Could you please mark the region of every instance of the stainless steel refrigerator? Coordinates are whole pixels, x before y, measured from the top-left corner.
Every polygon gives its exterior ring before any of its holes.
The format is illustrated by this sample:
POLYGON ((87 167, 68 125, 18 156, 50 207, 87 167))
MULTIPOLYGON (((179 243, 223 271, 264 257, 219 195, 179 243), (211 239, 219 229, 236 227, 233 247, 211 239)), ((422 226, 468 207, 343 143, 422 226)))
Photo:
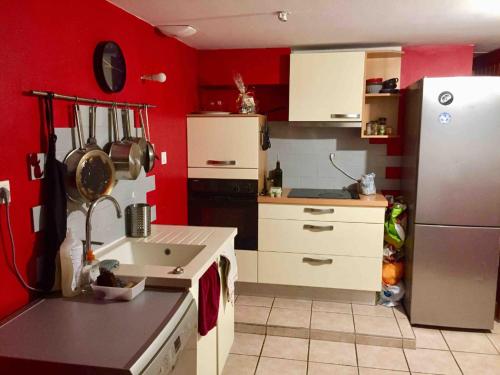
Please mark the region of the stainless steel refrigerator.
POLYGON ((406 94, 406 116, 402 178, 402 193, 408 203, 409 221, 406 245, 407 254, 405 279, 407 288, 404 304, 412 324, 416 324, 475 329, 491 329, 493 325, 500 245, 500 77, 454 77, 450 78, 424 78, 409 88, 406 94))

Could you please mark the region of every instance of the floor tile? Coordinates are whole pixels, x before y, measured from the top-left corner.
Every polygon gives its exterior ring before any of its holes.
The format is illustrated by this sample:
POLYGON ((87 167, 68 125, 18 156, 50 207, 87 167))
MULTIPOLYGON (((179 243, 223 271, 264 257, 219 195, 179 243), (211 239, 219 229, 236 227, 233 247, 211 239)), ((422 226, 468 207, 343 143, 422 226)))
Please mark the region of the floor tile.
POLYGON ((500 334, 487 334, 488 337, 499 353, 500 353, 500 334))
POLYGON ((451 351, 456 351, 477 353, 488 354, 498 354, 495 348, 488 338, 484 333, 469 332, 451 331, 441 330, 442 333, 451 351))
POLYGON ((343 332, 354 332, 354 328, 353 319, 351 315, 345 314, 333 313, 325 312, 313 311, 311 321, 311 329, 330 331, 343 332))
POLYGON ((500 322, 494 321, 494 326, 492 330, 491 329, 491 333, 493 333, 500 334, 500 322))
POLYGON ((359 375, 409 375, 410 373, 406 371, 388 370, 381 369, 365 368, 361 368, 360 366, 359 371, 359 375))
POLYGON ((310 300, 295 299, 285 298, 275 298, 274 305, 273 304, 274 307, 283 308, 293 309, 304 310, 310 310, 311 308, 312 301, 310 300))
POLYGON ((289 327, 271 326, 267 326, 267 335, 272 336, 292 337, 297 338, 302 338, 306 339, 310 338, 310 333, 309 328, 299 328, 289 327))
POLYGON ((229 354, 222 375, 254 375, 255 371, 259 358, 256 356, 239 355, 235 354, 229 354))
POLYGON ((381 305, 374 305, 376 306, 368 305, 364 305, 352 304, 353 314, 358 315, 374 316, 387 317, 394 317, 394 312, 393 314, 392 308, 381 305))
POLYGON ((266 334, 266 325, 252 324, 235 322, 235 332, 246 333, 262 335, 266 334))
POLYGON ((274 298, 273 297, 253 296, 239 295, 237 301, 236 299, 236 304, 239 305, 253 306, 270 307, 272 306, 274 298))
POLYGON ((498 355, 478 354, 474 353, 452 352, 459 365, 464 375, 496 375, 500 374, 500 356, 498 355))
POLYGON ((358 375, 357 367, 338 365, 333 364, 319 363, 309 362, 308 367, 308 375, 358 375))
POLYGON ((396 318, 396 319, 400 320, 403 319, 408 320, 408 317, 404 308, 402 305, 400 305, 393 308, 393 312, 396 318))
POLYGON ((370 316, 354 315, 354 319, 355 329, 357 334, 371 335, 389 337, 395 337, 400 338, 402 337, 396 320, 393 316, 392 318, 375 316, 370 316))
POLYGON ((366 335, 356 334, 355 341, 357 344, 366 345, 370 345, 388 347, 403 348, 403 338, 385 337, 380 336, 366 335))
POLYGON ((362 345, 356 345, 358 361, 358 366, 363 367, 392 370, 408 371, 408 368, 403 351, 402 349, 397 348, 362 345))
POLYGON ((300 310, 277 308, 273 307, 269 316, 268 325, 273 326, 291 327, 304 328, 309 328, 310 324, 310 316, 311 312, 308 310, 300 310))
POLYGON ((235 305, 235 322, 242 323, 259 324, 266 325, 270 311, 270 308, 253 306, 235 305))
POLYGON ((301 361, 275 358, 261 357, 258 364, 257 370, 255 374, 258 375, 306 375, 307 369, 307 362, 301 361))
POLYGON ((286 359, 294 359, 296 360, 307 361, 309 341, 307 339, 273 336, 266 336, 262 353, 262 357, 270 357, 286 359))
POLYGON ((310 340, 309 359, 310 362, 318 362, 353 366, 357 365, 355 345, 350 343, 310 340))
POLYGON ((234 341, 230 352, 234 354, 253 355, 258 356, 260 355, 265 336, 263 335, 252 334, 235 332, 234 341))
POLYGON ((411 372, 425 373, 449 375, 460 374, 460 371, 450 351, 446 351, 425 349, 420 349, 403 349, 411 372))
POLYGON ((356 336, 354 332, 339 332, 326 330, 314 329, 310 329, 310 338, 312 339, 324 341, 344 342, 349 343, 355 343, 356 336))
POLYGON ((313 311, 331 312, 348 314, 352 314, 352 311, 351 304, 334 302, 326 301, 313 301, 312 308, 313 311))
POLYGON ((416 347, 419 348, 433 349, 442 350, 448 350, 448 347, 442 335, 440 330, 427 328, 413 327, 413 329, 416 339, 416 347))
POLYGON ((404 338, 414 339, 415 337, 413 329, 408 320, 402 319, 398 320, 396 319, 398 325, 402 336, 404 338))

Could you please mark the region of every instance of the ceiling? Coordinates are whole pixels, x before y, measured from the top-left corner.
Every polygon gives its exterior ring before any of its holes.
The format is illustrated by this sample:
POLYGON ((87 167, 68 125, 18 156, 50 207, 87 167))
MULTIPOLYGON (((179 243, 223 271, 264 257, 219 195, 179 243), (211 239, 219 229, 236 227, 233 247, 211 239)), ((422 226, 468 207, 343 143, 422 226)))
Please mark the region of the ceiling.
POLYGON ((198 49, 254 48, 275 47, 302 47, 350 45, 386 45, 464 43, 476 44, 476 51, 485 52, 500 47, 500 0, 109 0, 110 2, 154 26, 161 25, 185 24, 194 26, 198 31, 195 35, 180 39, 185 43, 198 49), (281 10, 289 11, 288 23, 279 22, 276 13, 281 10))

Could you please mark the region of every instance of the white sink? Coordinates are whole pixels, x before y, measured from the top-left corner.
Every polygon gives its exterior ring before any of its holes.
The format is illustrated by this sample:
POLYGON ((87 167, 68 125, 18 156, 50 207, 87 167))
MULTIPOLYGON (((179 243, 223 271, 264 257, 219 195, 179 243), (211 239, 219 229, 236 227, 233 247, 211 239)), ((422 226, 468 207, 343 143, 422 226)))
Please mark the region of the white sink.
POLYGON ((179 266, 184 267, 188 265, 190 261, 194 259, 205 247, 204 245, 192 245, 178 244, 158 243, 136 242, 133 240, 125 240, 124 242, 103 251, 98 251, 96 255, 98 260, 113 259, 119 260, 120 264, 125 264, 143 266, 160 266, 175 267, 179 266))

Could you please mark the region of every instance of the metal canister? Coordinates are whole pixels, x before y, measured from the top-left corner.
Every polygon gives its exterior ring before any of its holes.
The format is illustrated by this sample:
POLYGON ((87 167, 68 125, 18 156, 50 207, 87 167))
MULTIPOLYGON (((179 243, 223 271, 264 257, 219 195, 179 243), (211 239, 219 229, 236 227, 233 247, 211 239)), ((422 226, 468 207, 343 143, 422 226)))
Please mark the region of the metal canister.
POLYGON ((148 237, 151 233, 151 205, 143 203, 128 205, 125 210, 126 220, 126 232, 128 237, 148 237))

